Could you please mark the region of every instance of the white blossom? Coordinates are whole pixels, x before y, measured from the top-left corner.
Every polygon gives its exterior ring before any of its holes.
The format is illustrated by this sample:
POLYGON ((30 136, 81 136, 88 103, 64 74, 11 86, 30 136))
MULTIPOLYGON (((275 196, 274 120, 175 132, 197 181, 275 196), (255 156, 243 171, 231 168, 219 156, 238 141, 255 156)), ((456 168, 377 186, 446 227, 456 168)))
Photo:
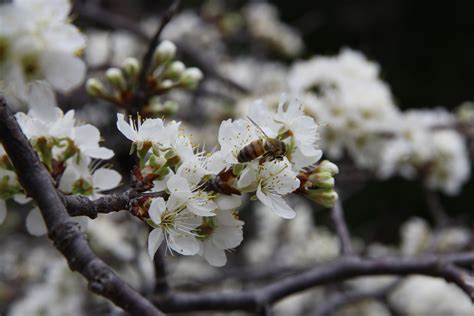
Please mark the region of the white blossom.
POLYGON ((193 231, 201 224, 201 217, 192 213, 183 205, 186 200, 178 191, 171 194, 167 201, 162 198, 156 198, 152 201, 148 211, 150 218, 151 224, 154 228, 150 233, 148 239, 148 251, 150 258, 153 258, 161 243, 165 240, 167 246, 170 251, 173 250, 183 255, 194 255, 198 253, 200 248, 197 240, 196 235, 193 231))
POLYGON ((242 227, 244 223, 234 217, 232 211, 228 210, 220 210, 215 217, 209 218, 205 220, 202 226, 204 226, 203 230, 206 230, 206 235, 200 242, 200 255, 204 257, 210 265, 219 267, 225 265, 227 260, 225 253, 225 250, 236 248, 243 241, 243 234, 242 227))
POLYGON ((262 164, 251 164, 243 171, 239 181, 238 186, 243 190, 255 189, 257 198, 264 204, 270 208, 276 214, 281 217, 289 219, 294 218, 296 214, 292 208, 284 201, 283 196, 292 192, 298 188, 300 184, 300 180, 296 177, 296 173, 292 171, 290 162, 285 158, 281 161, 277 160, 266 162, 262 164))
POLYGON ((64 93, 78 86, 83 80, 85 73, 85 64, 76 54, 85 47, 85 37, 70 22, 68 15, 71 9, 71 3, 66 0, 47 1, 43 0, 16 0, 9 4, 0 5, 0 16, 4 26, 0 32, 0 45, 5 53, 0 61, 0 78, 9 83, 14 94, 22 100, 26 100, 26 91, 27 83, 33 80, 46 80, 57 90, 64 93))

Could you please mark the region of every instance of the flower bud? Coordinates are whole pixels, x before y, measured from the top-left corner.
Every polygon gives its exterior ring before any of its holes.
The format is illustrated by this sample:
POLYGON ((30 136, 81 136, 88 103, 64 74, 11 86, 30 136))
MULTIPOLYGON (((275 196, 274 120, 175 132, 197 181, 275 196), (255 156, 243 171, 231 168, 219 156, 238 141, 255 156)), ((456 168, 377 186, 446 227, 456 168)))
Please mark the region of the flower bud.
POLYGON ((167 80, 163 80, 160 84, 160 88, 163 89, 168 89, 172 88, 174 84, 172 80, 171 80, 165 79, 167 80))
POLYGON ((336 174, 338 174, 339 170, 336 164, 333 163, 327 160, 323 160, 318 166, 315 171, 318 172, 328 172, 333 176, 336 174))
POLYGON ((122 68, 124 73, 127 77, 134 78, 138 76, 140 69, 140 65, 139 61, 135 58, 130 57, 125 59, 122 65, 122 68))
POLYGON ((321 171, 323 172, 314 173, 309 176, 308 179, 312 186, 316 186, 325 189, 330 189, 334 188, 334 186, 335 182, 333 177, 332 174, 326 171, 321 171))
POLYGON ((166 40, 165 40, 158 45, 154 53, 154 60, 159 64, 169 61, 175 57, 176 53, 176 48, 175 44, 170 41, 166 40))
POLYGON ((310 189, 309 191, 308 189, 308 196, 315 201, 325 207, 329 208, 333 206, 335 202, 338 198, 338 196, 337 192, 332 189, 318 189, 314 190, 310 189))
POLYGON ((106 77, 108 81, 112 86, 121 91, 125 91, 127 88, 127 84, 125 79, 121 70, 117 68, 109 68, 106 72, 106 77))
POLYGON ((86 90, 89 95, 96 97, 101 97, 105 95, 106 94, 106 90, 102 82, 95 78, 91 78, 87 80, 86 85, 86 90))
POLYGON ((174 61, 167 67, 164 73, 164 77, 166 78, 173 79, 179 79, 182 75, 183 73, 186 69, 185 64, 180 61, 174 61))
POLYGON ((180 84, 184 87, 188 88, 192 88, 196 86, 199 81, 203 78, 203 74, 200 69, 193 67, 186 69, 183 73, 180 80, 180 84))

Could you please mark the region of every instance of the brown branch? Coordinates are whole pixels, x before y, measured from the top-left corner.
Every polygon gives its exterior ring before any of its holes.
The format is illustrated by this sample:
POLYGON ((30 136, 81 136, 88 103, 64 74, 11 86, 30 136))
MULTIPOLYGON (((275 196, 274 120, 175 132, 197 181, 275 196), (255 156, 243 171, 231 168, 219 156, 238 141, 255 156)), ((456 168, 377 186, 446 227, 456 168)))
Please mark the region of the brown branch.
POLYGON ((342 255, 353 255, 354 253, 348 228, 345 220, 344 213, 342 205, 342 202, 338 199, 335 204, 331 210, 331 218, 340 241, 341 251, 342 255))
POLYGON ((352 278, 361 276, 394 275, 403 276, 417 274, 442 278, 459 286, 468 296, 472 298, 472 286, 465 278, 465 274, 459 269, 454 267, 454 264, 474 264, 474 253, 459 253, 457 254, 436 256, 432 255, 426 255, 414 258, 363 259, 354 257, 342 257, 324 265, 313 268, 300 274, 291 276, 259 288, 237 292, 221 293, 209 293, 195 294, 170 292, 167 297, 155 300, 158 306, 167 312, 184 312, 210 310, 221 311, 242 310, 256 312, 261 312, 264 307, 274 303, 288 296, 308 289, 317 286, 339 282, 352 278))
POLYGON ((14 117, 8 108, 4 97, 0 95, 0 139, 15 168, 19 180, 28 195, 35 200, 40 209, 48 230, 48 235, 53 241, 55 246, 66 258, 71 269, 80 273, 88 280, 90 290, 109 299, 114 303, 133 315, 162 315, 161 312, 135 290, 121 279, 100 259, 94 254, 80 229, 78 224, 71 220, 61 198, 58 193, 48 172, 42 164, 26 138, 14 117))
POLYGON ((149 43, 148 48, 142 60, 142 64, 138 79, 138 83, 135 92, 135 98, 133 106, 132 113, 138 112, 141 107, 146 103, 149 96, 147 85, 147 78, 150 71, 150 67, 152 66, 154 52, 159 43, 160 38, 161 34, 166 26, 171 20, 176 13, 181 0, 173 0, 171 5, 161 18, 160 23, 154 35, 151 39, 149 43))
POLYGON ((61 195, 63 203, 64 203, 70 216, 86 216, 95 219, 99 213, 105 214, 120 211, 128 208, 129 201, 139 196, 135 190, 130 189, 124 192, 106 195, 96 200, 91 200, 87 197, 83 196, 61 195))

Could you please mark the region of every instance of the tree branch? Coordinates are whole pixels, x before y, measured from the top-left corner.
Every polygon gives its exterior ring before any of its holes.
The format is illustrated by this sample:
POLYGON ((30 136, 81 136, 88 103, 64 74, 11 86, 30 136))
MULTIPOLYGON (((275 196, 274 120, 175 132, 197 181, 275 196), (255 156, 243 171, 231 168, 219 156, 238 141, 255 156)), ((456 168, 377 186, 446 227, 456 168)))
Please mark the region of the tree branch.
POLYGON ((367 290, 354 290, 343 293, 337 293, 329 297, 324 304, 318 307, 311 315, 318 316, 325 316, 329 315, 338 309, 344 306, 358 302, 364 300, 371 299, 380 300, 384 301, 388 294, 394 290, 400 283, 400 280, 397 280, 387 285, 375 289, 367 290))
POLYGON ((106 195, 96 200, 90 200, 87 196, 67 195, 61 195, 62 200, 70 216, 86 216, 95 219, 99 213, 105 214, 124 210, 128 208, 129 201, 139 196, 135 190, 130 189, 124 192, 106 195))
POLYGON ((290 295, 306 290, 313 287, 343 281, 351 278, 363 276, 390 275, 403 276, 417 274, 442 278, 457 285, 471 298, 473 287, 466 279, 466 275, 459 269, 453 266, 457 264, 474 264, 474 253, 459 253, 457 254, 436 256, 432 255, 426 255, 414 258, 365 259, 353 257, 342 257, 326 264, 311 269, 300 274, 291 276, 256 289, 236 292, 222 293, 209 293, 195 294, 170 292, 166 298, 156 298, 155 303, 166 312, 184 312, 209 310, 220 311, 242 310, 256 312, 261 312, 264 307, 290 295))
POLYGON ((4 97, 0 95, 0 139, 15 168, 19 180, 28 195, 36 201, 40 209, 48 230, 48 235, 53 241, 55 246, 66 258, 71 269, 80 273, 88 280, 90 290, 107 298, 133 315, 163 315, 160 311, 130 286, 118 277, 106 264, 93 253, 77 223, 71 220, 48 172, 42 164, 26 138, 16 120, 8 108, 4 97))

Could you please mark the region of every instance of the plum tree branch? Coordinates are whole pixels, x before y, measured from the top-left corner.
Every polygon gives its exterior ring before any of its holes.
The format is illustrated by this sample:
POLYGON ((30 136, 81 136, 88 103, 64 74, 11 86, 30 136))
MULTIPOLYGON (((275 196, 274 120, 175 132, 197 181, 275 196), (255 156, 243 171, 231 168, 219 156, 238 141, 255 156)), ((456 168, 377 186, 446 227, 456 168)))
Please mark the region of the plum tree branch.
POLYGON ((72 221, 61 198, 54 185, 51 177, 28 142, 16 120, 8 108, 4 97, 0 95, 0 139, 6 152, 14 165, 19 181, 27 193, 38 205, 48 230, 48 234, 55 246, 66 258, 71 270, 80 272, 88 281, 90 290, 109 299, 114 303, 133 315, 163 315, 160 311, 134 289, 117 276, 105 263, 94 254, 83 234, 80 230, 78 224, 72 221))
POLYGON ((202 293, 198 294, 170 292, 166 297, 156 297, 155 302, 163 310, 167 312, 184 312, 210 310, 226 311, 239 310, 261 312, 264 307, 274 303, 285 297, 314 287, 346 280, 351 278, 363 276, 390 275, 406 276, 407 275, 418 274, 441 278, 458 286, 470 297, 472 297, 473 286, 467 280, 464 272, 454 264, 474 264, 474 252, 445 255, 426 255, 410 258, 365 259, 351 256, 343 256, 336 260, 313 268, 299 274, 290 276, 261 287, 245 291, 222 293, 202 293))

